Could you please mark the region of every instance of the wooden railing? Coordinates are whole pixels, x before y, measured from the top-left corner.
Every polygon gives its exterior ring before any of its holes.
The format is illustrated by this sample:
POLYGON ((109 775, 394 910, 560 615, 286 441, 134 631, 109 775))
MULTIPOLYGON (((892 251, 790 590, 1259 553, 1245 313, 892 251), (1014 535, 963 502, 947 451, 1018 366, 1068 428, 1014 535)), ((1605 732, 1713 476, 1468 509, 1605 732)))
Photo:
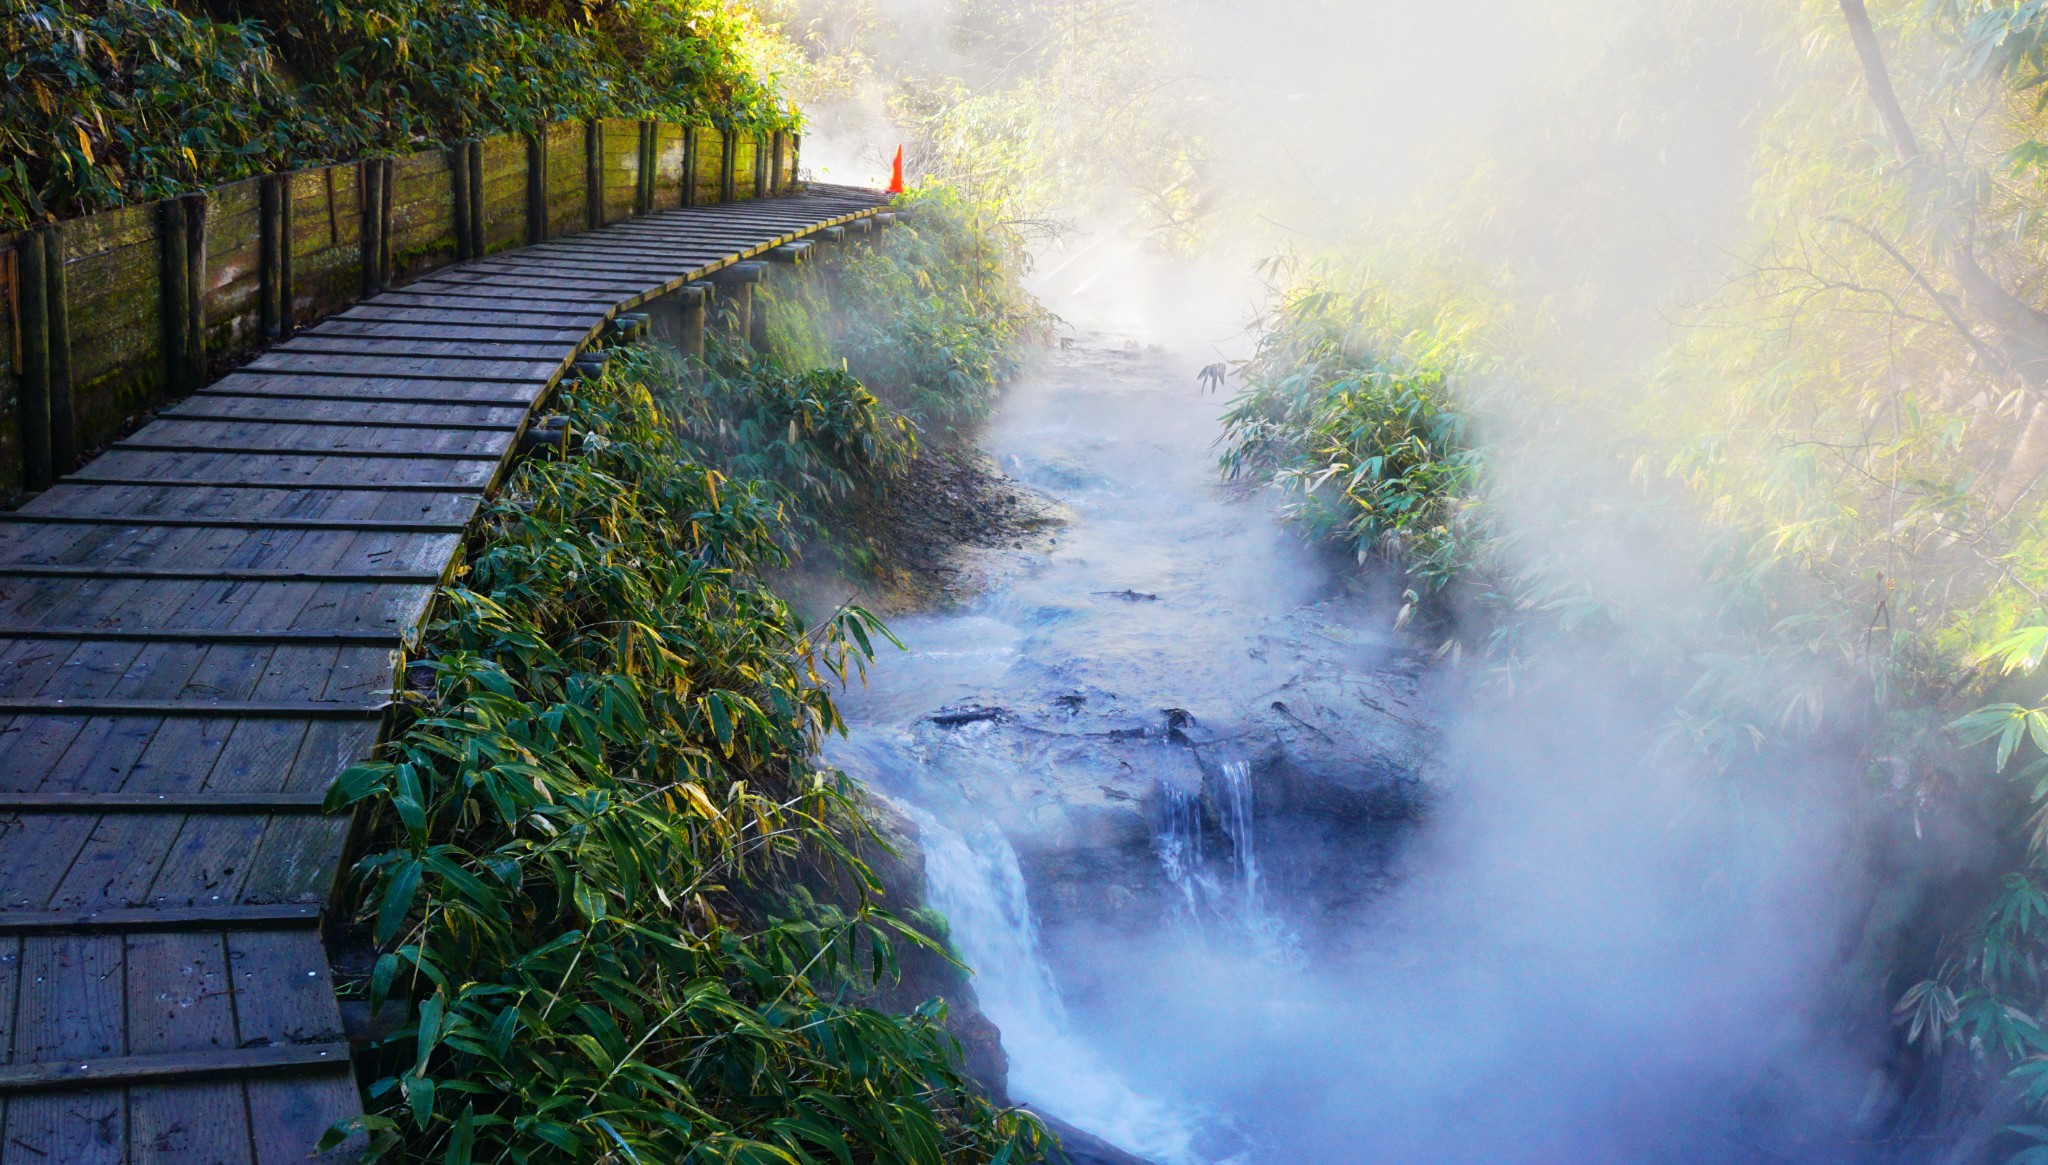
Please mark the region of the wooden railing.
POLYGON ((0 501, 43 489, 102 445, 300 325, 447 264, 656 211, 787 192, 795 186, 800 139, 791 133, 738 133, 625 118, 549 126, 533 134, 464 141, 419 153, 296 170, 0 236, 0 501))

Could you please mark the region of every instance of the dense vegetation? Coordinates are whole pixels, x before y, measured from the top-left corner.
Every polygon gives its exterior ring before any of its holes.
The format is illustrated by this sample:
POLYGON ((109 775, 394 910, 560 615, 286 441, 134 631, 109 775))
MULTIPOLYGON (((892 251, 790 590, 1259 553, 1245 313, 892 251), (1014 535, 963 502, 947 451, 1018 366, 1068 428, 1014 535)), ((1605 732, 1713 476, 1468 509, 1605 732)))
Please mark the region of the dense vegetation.
MULTIPOLYGON (((1279 301, 1230 419, 1227 467, 1284 488, 1317 530, 1402 564, 1419 596, 1436 593, 1447 645, 1484 648, 1504 673, 1543 645, 1596 643, 1670 698, 1670 732, 1739 791, 1778 770, 1755 759, 1823 747, 1853 752, 1864 810, 1908 840, 1961 830, 1980 869, 1966 900, 1929 898, 1903 913, 1873 913, 1862 948, 1898 1005, 1899 1039, 1935 1059, 1957 1048, 2012 1069, 2032 1103, 2048 1102, 2048 812, 2048 714, 2037 677, 2048 648, 2048 559, 2041 536, 2048 440, 2041 273, 2047 249, 2040 95, 2048 56, 2048 8, 1964 0, 1929 5, 1810 0, 1782 11, 1747 5, 1739 27, 1721 6, 1684 6, 1641 20, 1610 69, 1543 115, 1557 120, 1541 149, 1485 170, 1486 189, 1443 187, 1368 256, 1316 263, 1279 301), (1643 240, 1632 224, 1687 208, 1627 206, 1570 181, 1626 133, 1697 132, 1701 90, 1626 64, 1734 49, 1765 62, 1758 72, 1715 81, 1754 130, 1749 157, 1730 158, 1743 225, 1702 227, 1691 245, 1720 251, 1719 284, 1653 304, 1668 316, 1652 329, 1613 277, 1643 240), (1480 199, 1518 207, 1507 223, 1477 221, 1480 199), (1946 930, 1938 946, 1876 931, 1946 930)), ((1923 860, 1899 851, 1880 860, 1896 871, 1923 860)))
MULTIPOLYGON (((349 770, 332 797, 370 810, 374 839, 354 870, 364 938, 378 950, 373 972, 350 988, 373 1004, 401 1000, 406 1023, 383 1047, 365 1126, 376 1150, 408 1160, 750 1162, 1035 1160, 1043 1134, 1030 1118, 994 1107, 964 1079, 940 1002, 898 1016, 861 1004, 897 976, 899 951, 933 947, 933 925, 896 916, 869 861, 878 853, 857 786, 814 760, 819 737, 840 727, 831 691, 867 662, 885 631, 855 606, 807 627, 765 581, 807 542, 834 535, 826 516, 899 480, 917 450, 917 427, 840 368, 806 368, 726 342, 703 367, 657 353, 621 348, 603 379, 569 390, 561 406, 585 437, 580 456, 525 462, 492 505, 465 575, 443 593, 420 656, 417 719, 377 761, 349 770)), ((988 374, 1016 359, 1020 334, 1000 323, 957 333, 947 321, 977 280, 1003 276, 974 257, 1015 252, 941 209, 817 279, 923 279, 925 294, 879 301, 837 327, 852 335, 950 336, 947 351, 894 353, 880 364, 932 378, 889 383, 887 394, 949 414, 987 406, 939 404, 949 390, 985 397, 988 374)), ((783 322, 779 350, 820 348, 824 332, 783 322)))
POLYGON ((536 0, 192 0, 5 0, 0 5, 0 230, 49 217, 70 216, 285 168, 401 151, 468 137, 527 131, 544 123, 601 116, 659 116, 673 122, 779 128, 794 118, 762 67, 774 44, 746 11, 722 0, 646 0, 630 3, 536 0))
POLYGON ((857 251, 817 278, 767 289, 765 297, 772 313, 770 347, 784 363, 835 360, 878 393, 895 410, 912 419, 927 436, 955 442, 970 437, 993 408, 1001 385, 1017 371, 1024 351, 1048 335, 1050 316, 1019 285, 1029 261, 1022 239, 989 205, 942 183, 918 187, 903 199, 909 222, 884 249, 857 251), (871 305, 897 305, 883 311, 871 305))

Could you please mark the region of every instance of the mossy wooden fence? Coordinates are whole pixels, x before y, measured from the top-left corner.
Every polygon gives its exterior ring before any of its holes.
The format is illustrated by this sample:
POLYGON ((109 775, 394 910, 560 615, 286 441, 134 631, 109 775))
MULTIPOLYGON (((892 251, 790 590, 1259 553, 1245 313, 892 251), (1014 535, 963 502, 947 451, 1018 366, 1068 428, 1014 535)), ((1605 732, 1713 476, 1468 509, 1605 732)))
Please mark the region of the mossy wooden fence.
POLYGON ((795 187, 799 138, 787 133, 740 133, 625 119, 551 125, 533 134, 466 141, 401 157, 376 158, 253 178, 218 188, 0 236, 0 500, 41 489, 156 408, 194 390, 276 338, 387 286, 401 284, 449 263, 658 210, 783 193, 795 187))

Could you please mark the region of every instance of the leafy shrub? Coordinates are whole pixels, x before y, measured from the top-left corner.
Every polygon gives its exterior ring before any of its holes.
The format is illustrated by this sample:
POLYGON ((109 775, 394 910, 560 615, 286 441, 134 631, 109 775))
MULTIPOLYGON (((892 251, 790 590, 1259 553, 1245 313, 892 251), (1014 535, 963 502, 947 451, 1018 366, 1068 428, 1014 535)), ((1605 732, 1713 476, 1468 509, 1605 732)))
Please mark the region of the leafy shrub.
POLYGON ((407 151, 464 137, 522 132, 549 122, 604 116, 658 116, 674 122, 780 128, 793 121, 775 89, 752 65, 767 34, 735 8, 702 0, 553 5, 501 0, 215 0, 198 16, 159 0, 5 0, 0 15, 0 230, 49 216, 75 215, 295 166, 332 162, 382 151, 407 151))
POLYGON ((408 1021, 382 1052, 387 1073, 369 1088, 372 1149, 411 1160, 547 1162, 994 1161, 1036 1158, 1043 1133, 1028 1117, 994 1108, 963 1079, 937 1003, 899 1017, 841 1002, 893 974, 897 946, 934 941, 881 907, 855 786, 812 761, 819 735, 840 726, 829 688, 870 656, 879 624, 855 607, 807 629, 758 576, 786 561, 789 508, 890 469, 908 438, 842 375, 765 373, 746 404, 710 400, 724 389, 689 388, 650 360, 624 354, 601 383, 572 392, 565 409, 588 438, 582 457, 524 463, 485 517, 486 543, 443 600, 422 652, 433 677, 414 722, 379 759, 344 773, 329 800, 370 810, 374 840, 355 868, 363 924, 380 953, 360 993, 405 1002, 408 1021))
POLYGON ((1242 371, 1248 385, 1225 413, 1222 464, 1227 476, 1281 489, 1287 514, 1316 537, 1333 540, 1352 550, 1361 562, 1374 555, 1399 565, 1423 594, 1436 590, 1453 578, 1469 556, 1471 535, 1466 517, 1481 463, 1467 436, 1465 420, 1450 398, 1456 347, 1443 336, 1399 329, 1384 296, 1311 282, 1289 296, 1242 371))
POLYGON ((1001 385, 1019 369, 1031 344, 1047 334, 1052 318, 1020 286, 1029 262, 1023 239, 993 213, 946 186, 926 186, 899 200, 907 218, 874 246, 856 247, 832 264, 831 274, 770 290, 765 301, 788 323, 770 346, 777 360, 801 362, 814 353, 829 352, 843 358, 845 368, 894 410, 912 419, 928 437, 949 443, 966 439, 993 409, 1001 385))

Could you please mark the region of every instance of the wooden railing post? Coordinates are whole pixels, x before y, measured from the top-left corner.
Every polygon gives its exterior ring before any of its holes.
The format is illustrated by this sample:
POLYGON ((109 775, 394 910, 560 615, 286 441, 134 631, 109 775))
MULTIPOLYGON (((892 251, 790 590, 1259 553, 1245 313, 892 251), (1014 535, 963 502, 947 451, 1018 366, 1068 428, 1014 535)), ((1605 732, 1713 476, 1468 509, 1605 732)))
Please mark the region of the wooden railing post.
POLYGON ((546 157, 545 127, 527 134, 527 167, 526 200, 527 222, 526 240, 529 245, 545 241, 547 236, 546 157))
POLYGON ((296 291, 295 284, 295 248, 294 171, 287 171, 276 175, 279 199, 277 224, 279 241, 277 259, 278 305, 278 338, 287 338, 295 332, 296 291))
POLYGON ((283 234, 283 209, 286 175, 272 174, 261 177, 259 188, 259 317, 261 334, 271 341, 283 334, 283 291, 282 282, 283 254, 288 249, 283 234))
POLYGON ((468 173, 468 186, 471 202, 469 218, 470 230, 469 250, 472 258, 481 258, 485 251, 484 222, 484 212, 485 204, 481 139, 469 139, 465 162, 468 173))
POLYGON ((680 206, 684 208, 694 207, 696 203, 699 130, 695 125, 682 126, 683 140, 683 179, 680 206))
POLYGON ((384 169, 379 159, 367 159, 359 165, 358 183, 361 223, 359 240, 360 246, 361 294, 367 298, 383 290, 382 265, 384 250, 382 235, 384 220, 384 169))
POLYGON ((60 222, 44 229, 44 258, 47 275, 45 298, 48 332, 48 389, 50 462, 53 476, 60 476, 74 468, 77 457, 76 420, 72 397, 73 383, 72 353, 66 247, 63 227, 60 222))
POLYGON ((378 253, 378 290, 388 289, 394 274, 392 231, 392 202, 394 195, 394 180, 395 160, 389 157, 380 159, 378 253))
POLYGON ((50 376, 48 338, 46 235, 41 229, 23 232, 17 245, 17 273, 20 282, 17 299, 22 341, 22 368, 17 405, 23 458, 24 488, 40 492, 52 484, 50 433, 50 376))
POLYGON ((204 386, 208 369, 205 332, 208 196, 202 192, 182 196, 181 201, 185 204, 184 221, 185 268, 184 365, 176 388, 182 393, 192 393, 204 386))
POLYGON ((603 141, 602 120, 589 118, 585 124, 586 185, 587 221, 588 229, 596 229, 604 225, 603 184, 603 141))
POLYGON ((638 151, 638 163, 636 170, 635 215, 646 215, 654 209, 654 194, 658 136, 657 122, 644 118, 639 122, 638 151))
POLYGON ((786 139, 785 131, 778 130, 773 133, 770 172, 769 194, 778 195, 783 192, 783 180, 786 139))
POLYGON ((734 139, 731 133, 721 129, 721 169, 720 198, 721 202, 730 202, 734 199, 735 185, 736 152, 733 147, 734 139))
POLYGON ((636 217, 647 213, 646 185, 648 174, 649 124, 644 118, 637 121, 635 155, 636 159, 634 196, 631 214, 636 217))
POLYGON ((475 257, 471 251, 473 233, 470 219, 472 210, 467 142, 457 141, 445 147, 451 183, 452 225, 456 261, 465 261, 475 257))
POLYGON ((161 314, 166 387, 174 393, 183 387, 188 363, 186 349, 189 306, 186 206, 183 198, 173 197, 158 203, 159 215, 161 314))
POLYGON ((768 170, 771 152, 768 135, 758 132, 753 135, 755 143, 754 176, 754 198, 760 198, 768 196, 770 189, 768 170))

